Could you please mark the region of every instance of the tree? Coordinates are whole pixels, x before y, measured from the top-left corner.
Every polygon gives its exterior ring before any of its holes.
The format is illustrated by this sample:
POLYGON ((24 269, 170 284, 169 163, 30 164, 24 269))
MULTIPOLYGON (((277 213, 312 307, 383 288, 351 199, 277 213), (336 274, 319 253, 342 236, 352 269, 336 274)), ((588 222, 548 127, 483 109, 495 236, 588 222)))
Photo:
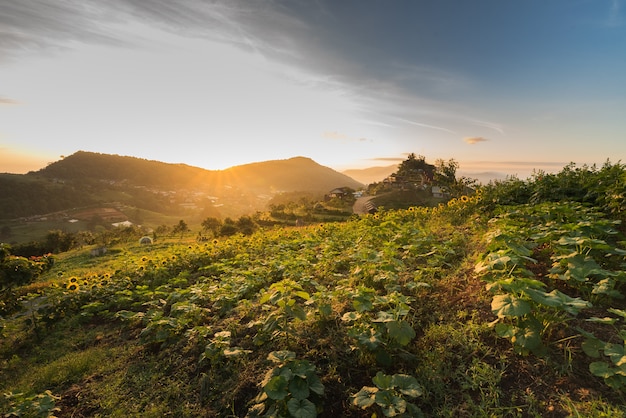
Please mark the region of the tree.
POLYGON ((188 226, 184 220, 180 220, 178 224, 173 228, 172 233, 175 234, 180 233, 180 235, 181 240, 184 234, 185 233, 190 231, 188 226))
POLYGON ((452 197, 459 197, 465 194, 471 193, 478 180, 462 176, 459 178, 456 177, 456 172, 459 167, 459 163, 452 159, 446 162, 444 159, 438 159, 436 162, 435 183, 448 191, 452 197))
POLYGON ((211 231, 213 235, 213 236, 217 236, 219 233, 222 223, 218 218, 213 217, 209 217, 202 221, 201 225, 204 231, 211 231))
POLYGON ((435 166, 431 164, 427 163, 424 156, 417 156, 413 153, 410 153, 407 159, 400 164, 397 171, 397 175, 405 178, 405 179, 409 181, 425 175, 427 183, 428 182, 432 181, 435 171, 435 166))
POLYGON ((258 226, 251 217, 247 216, 242 216, 237 220, 236 225, 238 230, 245 235, 250 235, 255 232, 258 226))

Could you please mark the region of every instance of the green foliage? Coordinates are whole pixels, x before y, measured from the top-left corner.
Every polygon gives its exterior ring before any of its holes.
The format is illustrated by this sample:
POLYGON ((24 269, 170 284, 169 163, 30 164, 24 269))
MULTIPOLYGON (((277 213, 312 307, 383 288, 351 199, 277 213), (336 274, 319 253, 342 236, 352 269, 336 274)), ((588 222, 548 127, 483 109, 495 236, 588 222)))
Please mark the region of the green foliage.
MULTIPOLYGON (((16 393, 51 392, 63 394, 62 415, 137 416, 316 416, 339 416, 371 414, 378 416, 530 416, 573 415, 598 416, 623 410, 625 258, 626 254, 619 200, 591 190, 566 192, 584 200, 516 204, 515 195, 507 186, 453 199, 434 208, 414 207, 404 210, 385 210, 338 223, 276 228, 201 242, 193 238, 159 241, 150 246, 139 246, 137 239, 115 246, 103 257, 91 257, 87 248, 55 256, 56 262, 32 280, 13 288, 17 301, 25 311, 0 318, 1 391, 16 393), (369 370, 382 368, 369 386, 369 370), (273 362, 264 378, 267 360, 273 362), (344 410, 352 399, 352 411, 344 410)), ((589 172, 591 180, 621 181, 619 170, 612 165, 607 171, 589 172)), ((530 196, 536 191, 535 179, 511 187, 530 196)), ((584 177, 569 173, 556 178, 579 185, 584 177)), ((0 252, 2 263, 13 259, 8 250, 0 252)), ((617 193, 621 183, 601 186, 617 193)), ((238 221, 231 219, 224 223, 237 227, 238 221)))
POLYGON ((581 347, 585 353, 597 361, 590 363, 589 369, 592 374, 603 379, 611 387, 617 390, 622 390, 626 388, 626 311, 619 309, 609 309, 608 312, 618 317, 590 318, 588 321, 598 324, 615 327, 619 341, 613 342, 608 342, 598 338, 592 333, 581 330, 581 334, 586 338, 581 347))
POLYGON ((54 395, 48 390, 43 393, 31 395, 29 395, 22 393, 5 393, 4 395, 9 404, 10 408, 4 416, 7 417, 45 417, 54 418, 54 413, 61 410, 55 406, 56 402, 62 398, 54 395))
POLYGON ((261 384, 262 392, 256 397, 254 405, 250 408, 248 416, 315 418, 321 410, 321 400, 324 395, 324 386, 317 375, 315 365, 306 360, 298 360, 295 353, 290 351, 273 351, 267 357, 275 366, 266 373, 265 378, 261 384))
POLYGON ((367 409, 377 404, 384 416, 389 417, 422 417, 424 415, 418 406, 406 400, 417 398, 423 395, 423 389, 413 376, 402 374, 387 375, 379 371, 371 381, 377 386, 373 387, 365 386, 352 397, 352 404, 363 409, 367 409))

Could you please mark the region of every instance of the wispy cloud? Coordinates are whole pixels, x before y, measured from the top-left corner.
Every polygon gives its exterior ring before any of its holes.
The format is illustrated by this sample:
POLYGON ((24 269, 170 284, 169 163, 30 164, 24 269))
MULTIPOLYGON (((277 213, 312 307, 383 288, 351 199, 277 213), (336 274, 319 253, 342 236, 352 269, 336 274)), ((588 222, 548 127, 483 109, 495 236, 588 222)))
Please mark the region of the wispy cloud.
POLYGON ((413 121, 401 118, 397 118, 399 121, 416 126, 447 132, 452 134, 456 134, 456 132, 446 128, 438 126, 413 121))
POLYGON ((473 125, 488 128, 498 132, 501 134, 504 134, 504 130, 502 126, 499 124, 485 121, 475 120, 470 121, 473 125))
POLYGON ((473 145, 481 142, 485 142, 489 140, 488 139, 483 137, 466 137, 462 139, 468 144, 473 145))

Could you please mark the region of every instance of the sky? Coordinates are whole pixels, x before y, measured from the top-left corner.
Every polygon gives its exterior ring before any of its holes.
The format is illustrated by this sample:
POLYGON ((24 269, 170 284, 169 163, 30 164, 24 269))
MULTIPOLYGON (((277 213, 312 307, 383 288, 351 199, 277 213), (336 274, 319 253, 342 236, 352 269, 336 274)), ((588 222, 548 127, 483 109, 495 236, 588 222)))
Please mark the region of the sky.
POLYGON ((404 160, 410 152, 425 156, 427 161, 455 159, 464 173, 491 171, 524 177, 536 170, 557 171, 567 163, 590 164, 626 161, 626 0, 437 0, 341 0, 106 0, 0 0, 0 172, 22 173, 41 168, 79 150, 131 156, 216 170, 253 162, 304 156, 338 170, 390 165, 404 160))

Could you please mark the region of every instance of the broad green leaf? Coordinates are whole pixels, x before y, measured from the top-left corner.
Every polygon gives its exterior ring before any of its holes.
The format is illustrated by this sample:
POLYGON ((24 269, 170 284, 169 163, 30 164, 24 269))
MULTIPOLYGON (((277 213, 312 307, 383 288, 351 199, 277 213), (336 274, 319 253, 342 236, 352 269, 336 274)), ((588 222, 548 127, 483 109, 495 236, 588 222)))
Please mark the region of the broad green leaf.
POLYGON ((309 300, 311 298, 309 294, 310 293, 308 293, 304 291, 296 291, 294 294, 299 297, 305 300, 309 300))
POLYGON ((539 334, 538 330, 528 327, 524 328, 520 328, 520 332, 516 333, 514 337, 513 343, 531 351, 534 352, 540 348, 543 345, 539 334))
POLYGON ((403 394, 410 397, 420 397, 423 393, 422 387, 419 385, 416 378, 412 376, 404 374, 394 374, 393 377, 393 383, 396 388, 403 394))
POLYGON ((300 320, 305 320, 306 318, 306 313, 302 307, 302 306, 298 305, 294 305, 292 306, 291 306, 286 309, 288 314, 300 320))
POLYGON ((613 344, 607 344, 604 351, 604 354, 610 357, 614 365, 619 366, 626 363, 626 354, 623 345, 613 344))
POLYGON ((589 365, 589 369, 592 374, 599 377, 606 379, 614 375, 614 372, 609 366, 606 362, 594 362, 589 365))
POLYGON ((557 290, 555 290, 552 292, 548 293, 544 291, 535 289, 526 289, 525 292, 530 296, 532 300, 539 304, 552 307, 559 307, 563 305, 563 302, 560 297, 556 294, 557 290))
POLYGON ((296 375, 289 383, 289 390, 292 396, 297 399, 304 399, 308 398, 310 394, 309 387, 306 380, 296 375))
POLYGON ((367 387, 363 386, 361 390, 354 395, 352 404, 363 409, 367 408, 374 404, 375 400, 375 394, 380 390, 376 387, 367 387))
POLYGON ((561 308, 570 314, 575 315, 581 310, 588 308, 592 305, 588 302, 579 298, 573 298, 557 290, 556 289, 549 293, 534 289, 526 289, 526 293, 536 302, 543 305, 557 308, 561 308))
POLYGON ((383 414, 387 417, 394 417, 398 415, 403 414, 406 410, 406 401, 399 397, 394 395, 388 391, 380 391, 375 394, 375 402, 382 408, 383 414))
POLYGON ((385 324, 388 330, 390 338, 397 342, 400 346, 405 346, 410 343, 413 338, 415 338, 416 334, 414 330, 407 322, 403 321, 392 321, 385 324))
POLYGON ((291 398, 287 403, 287 408, 291 416, 295 418, 315 418, 317 415, 316 406, 310 400, 306 399, 301 399, 291 398))
POLYGON ((531 306, 528 302, 510 294, 494 295, 491 306, 493 311, 498 317, 505 317, 509 316, 518 317, 525 315, 531 312, 531 306))
POLYGON ((297 360, 290 363, 289 367, 292 371, 294 375, 298 376, 304 379, 310 374, 315 372, 315 366, 307 360, 297 360))
POLYGON ((522 243, 507 239, 506 241, 505 239, 505 245, 517 255, 522 256, 525 258, 529 257, 532 254, 530 249, 529 249, 522 244, 522 243))
POLYGON ((394 317, 392 313, 385 311, 379 311, 376 318, 372 320, 372 322, 383 323, 394 321, 394 317))
POLYGON ((379 389, 386 390, 392 389, 394 385, 393 377, 389 375, 384 374, 383 372, 379 371, 376 375, 372 380, 373 382, 379 389))
POLYGON ((606 270, 602 269, 592 257, 582 255, 581 253, 567 260, 569 261, 567 265, 568 269, 565 273, 565 278, 575 280, 579 282, 585 282, 591 277, 600 277, 604 278, 611 273, 606 270))
POLYGON ((308 386, 311 391, 319 395, 323 395, 325 390, 324 386, 318 376, 312 373, 308 375, 306 379, 308 386))
POLYGON ((598 339, 592 338, 587 338, 581 345, 581 347, 585 353, 589 356, 593 358, 599 358, 601 355, 600 350, 604 349, 604 343, 598 339))
POLYGON ((359 295, 354 298, 352 302, 354 309, 358 312, 364 312, 369 311, 373 309, 373 295, 367 294, 363 295, 359 295))
POLYGON ((381 338, 381 334, 377 330, 372 328, 368 328, 361 333, 356 336, 360 344, 366 347, 370 350, 375 350, 382 342, 381 338))
POLYGON ((603 279, 594 284, 592 294, 606 295, 613 298, 620 298, 624 296, 621 293, 615 289, 616 282, 614 278, 610 277, 603 279))
POLYGON ((511 339, 515 334, 517 329, 518 328, 514 326, 509 324, 502 323, 498 323, 495 327, 496 333, 499 337, 511 339))
POLYGON ((264 388, 265 393, 267 393, 268 397, 274 400, 281 400, 285 398, 289 394, 288 389, 288 383, 286 379, 281 376, 275 376, 271 378, 264 388))

